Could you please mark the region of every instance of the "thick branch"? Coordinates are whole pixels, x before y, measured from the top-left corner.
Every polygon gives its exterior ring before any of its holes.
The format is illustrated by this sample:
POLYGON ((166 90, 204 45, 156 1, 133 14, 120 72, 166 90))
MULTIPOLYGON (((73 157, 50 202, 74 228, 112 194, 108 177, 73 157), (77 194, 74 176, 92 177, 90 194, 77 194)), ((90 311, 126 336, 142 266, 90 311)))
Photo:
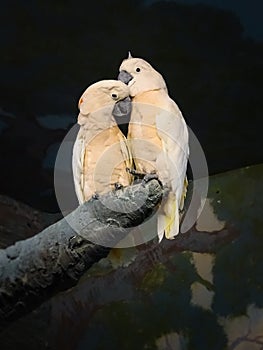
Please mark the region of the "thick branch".
POLYGON ((119 191, 105 195, 100 200, 93 199, 85 203, 63 219, 52 225, 33 237, 19 242, 12 246, 0 251, 0 325, 3 326, 32 310, 57 292, 75 285, 79 279, 89 267, 102 258, 108 255, 110 248, 106 247, 107 242, 110 247, 115 241, 116 244, 128 234, 128 229, 141 223, 154 212, 162 198, 162 188, 158 180, 152 180, 144 185, 135 185, 119 191), (69 223, 78 228, 78 235, 69 223), (94 241, 100 243, 104 242, 104 246, 92 243, 94 241), (136 203, 142 203, 140 209, 136 203))

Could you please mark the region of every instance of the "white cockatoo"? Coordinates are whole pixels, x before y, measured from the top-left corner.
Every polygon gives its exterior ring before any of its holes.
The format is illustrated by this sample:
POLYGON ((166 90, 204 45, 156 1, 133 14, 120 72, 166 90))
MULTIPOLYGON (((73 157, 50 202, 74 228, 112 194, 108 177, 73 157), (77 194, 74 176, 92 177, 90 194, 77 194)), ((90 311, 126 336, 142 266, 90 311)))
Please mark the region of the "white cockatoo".
POLYGON ((147 62, 140 58, 133 58, 129 53, 129 57, 122 62, 119 69, 120 71, 118 79, 126 83, 130 90, 130 95, 132 99, 132 110, 128 133, 128 142, 135 166, 135 170, 140 173, 150 173, 155 172, 161 181, 168 189, 168 195, 162 207, 158 213, 158 231, 159 241, 163 238, 164 232, 167 239, 171 239, 179 233, 180 212, 183 208, 187 189, 187 180, 186 173, 189 151, 188 131, 187 126, 180 110, 176 103, 169 97, 165 81, 161 75, 147 62))
MULTIPOLYGON (((74 144, 72 163, 74 183, 77 197, 80 204, 88 200, 94 195, 98 195, 113 190, 116 185, 126 186, 130 185, 132 181, 131 176, 125 169, 131 166, 131 158, 127 144, 126 138, 119 128, 113 115, 115 107, 120 102, 129 102, 129 89, 127 85, 120 81, 114 80, 102 80, 88 87, 83 94, 79 101, 79 109, 78 122, 80 128, 74 144)), ((116 115, 120 114, 120 109, 118 109, 116 115)), ((125 104, 122 108, 125 108, 125 104)))

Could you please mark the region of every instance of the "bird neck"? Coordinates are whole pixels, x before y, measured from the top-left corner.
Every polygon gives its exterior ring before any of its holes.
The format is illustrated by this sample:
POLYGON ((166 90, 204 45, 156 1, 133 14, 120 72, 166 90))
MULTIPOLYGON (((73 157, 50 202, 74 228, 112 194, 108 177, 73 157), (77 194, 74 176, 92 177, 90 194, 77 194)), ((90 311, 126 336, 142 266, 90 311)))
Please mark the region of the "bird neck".
POLYGON ((157 104, 158 105, 167 100, 167 92, 166 90, 162 88, 163 89, 156 89, 148 91, 143 92, 137 95, 133 98, 133 102, 143 103, 147 103, 155 105, 157 104))

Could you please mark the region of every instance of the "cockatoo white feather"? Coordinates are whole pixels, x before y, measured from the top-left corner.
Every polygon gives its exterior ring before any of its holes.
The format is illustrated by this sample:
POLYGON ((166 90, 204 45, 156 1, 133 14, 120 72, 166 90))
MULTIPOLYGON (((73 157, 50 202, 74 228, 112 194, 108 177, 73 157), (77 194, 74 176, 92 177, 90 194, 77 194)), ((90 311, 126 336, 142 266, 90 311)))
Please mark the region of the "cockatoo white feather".
POLYGON ((80 204, 90 199, 93 194, 99 194, 107 192, 113 189, 115 183, 125 186, 131 184, 131 176, 125 169, 131 165, 131 158, 126 139, 119 128, 112 114, 115 103, 129 97, 129 87, 120 81, 114 80, 103 80, 88 87, 79 100, 79 106, 80 112, 78 118, 78 123, 80 127, 73 149, 72 167, 76 194, 80 204))
POLYGON ((175 102, 169 97, 166 84, 163 78, 149 63, 142 59, 129 57, 123 61, 120 67, 120 76, 131 75, 127 80, 133 104, 128 136, 129 145, 135 165, 137 171, 144 173, 156 171, 160 179, 169 189, 168 197, 158 217, 158 230, 159 240, 161 240, 164 233, 169 240, 179 233, 179 210, 183 208, 184 199, 187 187, 186 170, 189 153, 188 130, 184 119, 180 110, 175 102))

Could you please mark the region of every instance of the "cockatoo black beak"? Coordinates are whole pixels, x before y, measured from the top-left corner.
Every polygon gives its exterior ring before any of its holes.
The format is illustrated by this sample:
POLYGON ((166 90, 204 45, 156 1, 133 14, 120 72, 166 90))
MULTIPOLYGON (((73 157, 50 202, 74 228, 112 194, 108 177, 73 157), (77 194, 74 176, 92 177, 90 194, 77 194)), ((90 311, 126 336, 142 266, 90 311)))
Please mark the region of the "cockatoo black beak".
POLYGON ((128 132, 128 127, 130 120, 132 105, 130 97, 126 97, 126 98, 115 103, 112 113, 120 129, 125 136, 127 136, 128 132))
POLYGON ((130 114, 131 110, 131 100, 129 96, 125 98, 124 99, 119 101, 115 103, 112 113, 115 118, 118 117, 124 117, 130 114))
POLYGON ((120 71, 120 72, 118 76, 118 80, 119 80, 128 85, 128 84, 133 78, 133 76, 126 71, 124 70, 120 71))

